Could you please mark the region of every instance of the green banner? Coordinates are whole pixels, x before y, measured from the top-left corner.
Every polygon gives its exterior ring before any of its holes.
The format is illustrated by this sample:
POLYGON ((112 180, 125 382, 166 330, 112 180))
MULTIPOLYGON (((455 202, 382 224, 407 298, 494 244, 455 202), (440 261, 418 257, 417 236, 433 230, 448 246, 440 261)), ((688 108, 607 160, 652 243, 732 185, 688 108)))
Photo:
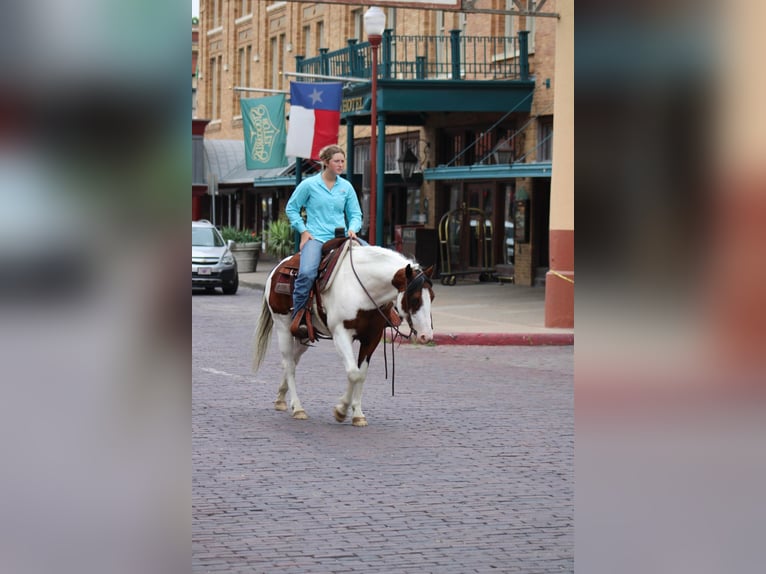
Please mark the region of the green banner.
POLYGON ((247 169, 259 169, 280 167, 286 165, 285 148, 285 94, 255 99, 240 99, 240 103, 243 121, 246 162, 247 169))

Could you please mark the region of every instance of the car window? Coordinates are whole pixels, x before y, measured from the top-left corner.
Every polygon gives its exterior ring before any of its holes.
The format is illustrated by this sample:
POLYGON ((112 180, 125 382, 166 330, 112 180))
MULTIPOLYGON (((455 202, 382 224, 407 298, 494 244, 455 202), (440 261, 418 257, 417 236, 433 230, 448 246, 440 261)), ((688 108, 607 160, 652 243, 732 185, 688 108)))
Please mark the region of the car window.
POLYGON ((207 247, 218 247, 225 246, 222 237, 212 228, 192 228, 192 246, 207 247))

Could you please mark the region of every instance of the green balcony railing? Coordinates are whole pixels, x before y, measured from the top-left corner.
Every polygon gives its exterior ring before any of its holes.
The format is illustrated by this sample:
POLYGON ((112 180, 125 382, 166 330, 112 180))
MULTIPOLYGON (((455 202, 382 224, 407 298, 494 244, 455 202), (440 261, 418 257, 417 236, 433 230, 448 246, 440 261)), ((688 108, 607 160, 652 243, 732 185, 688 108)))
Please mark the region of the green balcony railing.
MULTIPOLYGON (((459 30, 452 30, 449 36, 427 36, 393 35, 390 30, 385 30, 379 54, 379 79, 416 80, 529 80, 527 31, 521 31, 517 37, 462 36, 459 30)), ((371 78, 371 48, 369 42, 359 42, 355 39, 349 39, 347 47, 331 52, 320 48, 320 55, 312 58, 296 57, 297 73, 366 78, 371 78)))

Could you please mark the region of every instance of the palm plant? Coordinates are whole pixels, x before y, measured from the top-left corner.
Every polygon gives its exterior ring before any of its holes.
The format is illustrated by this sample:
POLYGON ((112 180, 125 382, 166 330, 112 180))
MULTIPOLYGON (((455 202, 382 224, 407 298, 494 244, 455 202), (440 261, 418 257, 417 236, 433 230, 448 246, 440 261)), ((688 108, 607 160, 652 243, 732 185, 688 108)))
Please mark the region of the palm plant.
POLYGON ((267 253, 281 259, 295 252, 295 243, 294 232, 288 220, 282 217, 271 222, 265 233, 267 253))

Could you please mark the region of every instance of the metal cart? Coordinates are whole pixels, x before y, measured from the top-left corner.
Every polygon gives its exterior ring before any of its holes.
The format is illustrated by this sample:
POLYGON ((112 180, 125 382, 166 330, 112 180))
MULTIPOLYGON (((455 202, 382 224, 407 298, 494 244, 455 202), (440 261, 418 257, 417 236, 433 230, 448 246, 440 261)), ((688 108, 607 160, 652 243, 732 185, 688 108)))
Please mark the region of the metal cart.
POLYGON ((443 215, 438 225, 441 264, 440 273, 442 285, 456 285, 457 276, 478 274, 481 282, 494 279, 494 261, 492 245, 493 232, 491 221, 487 219, 485 213, 477 208, 458 208, 443 215), (471 229, 467 236, 462 232, 465 225, 471 229), (462 265, 460 269, 456 269, 456 261, 462 265))

